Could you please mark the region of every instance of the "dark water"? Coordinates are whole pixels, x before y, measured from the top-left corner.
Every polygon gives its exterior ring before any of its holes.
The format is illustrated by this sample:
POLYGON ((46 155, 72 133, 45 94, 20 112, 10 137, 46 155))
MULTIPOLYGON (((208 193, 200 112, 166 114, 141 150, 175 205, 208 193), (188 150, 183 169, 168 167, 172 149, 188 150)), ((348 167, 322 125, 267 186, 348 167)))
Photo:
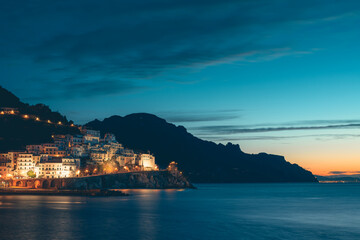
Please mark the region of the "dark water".
POLYGON ((192 239, 360 239, 360 184, 229 184, 227 185, 198 185, 199 189, 182 191, 170 190, 143 190, 133 191, 130 197, 93 198, 79 197, 27 196, 0 196, 0 239, 144 239, 179 239, 183 240, 192 239))

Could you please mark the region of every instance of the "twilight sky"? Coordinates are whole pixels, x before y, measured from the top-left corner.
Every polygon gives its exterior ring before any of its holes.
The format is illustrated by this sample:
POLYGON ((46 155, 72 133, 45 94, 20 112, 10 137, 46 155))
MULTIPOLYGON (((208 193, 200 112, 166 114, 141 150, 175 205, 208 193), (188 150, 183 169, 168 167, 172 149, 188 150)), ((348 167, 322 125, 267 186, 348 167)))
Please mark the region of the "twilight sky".
POLYGON ((104 0, 54 1, 37 0, 33 1, 5 1, 0 6, 0 84, 20 97, 24 102, 35 103, 42 102, 80 124, 97 118, 141 112, 153 113, 177 125, 183 125, 193 134, 204 139, 225 143, 229 141, 239 144, 244 151, 252 153, 265 152, 284 155, 289 162, 297 163, 316 174, 328 174, 332 171, 350 173, 360 172, 360 109, 357 105, 360 101, 360 1, 316 0, 287 1, 283 0, 264 1, 244 0, 174 0, 112 1, 104 0))

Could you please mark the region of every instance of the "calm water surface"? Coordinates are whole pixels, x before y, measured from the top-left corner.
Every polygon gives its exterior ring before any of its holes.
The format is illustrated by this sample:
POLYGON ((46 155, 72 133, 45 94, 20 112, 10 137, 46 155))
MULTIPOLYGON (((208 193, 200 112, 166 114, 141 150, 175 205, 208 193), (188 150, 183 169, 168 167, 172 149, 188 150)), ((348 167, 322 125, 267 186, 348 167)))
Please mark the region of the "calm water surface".
POLYGON ((360 184, 229 184, 219 185, 197 185, 199 190, 141 190, 131 191, 132 196, 126 197, 92 198, 83 197, 25 196, 0 196, 0 239, 144 239, 179 239, 183 240, 194 239, 360 239, 360 184))

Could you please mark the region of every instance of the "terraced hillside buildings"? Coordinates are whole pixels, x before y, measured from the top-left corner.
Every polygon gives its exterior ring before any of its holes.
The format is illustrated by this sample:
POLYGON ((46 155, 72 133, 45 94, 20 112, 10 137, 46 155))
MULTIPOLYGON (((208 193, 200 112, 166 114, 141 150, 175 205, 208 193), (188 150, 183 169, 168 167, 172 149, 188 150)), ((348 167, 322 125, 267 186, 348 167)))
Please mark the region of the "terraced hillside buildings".
POLYGON ((0 178, 27 178, 31 177, 44 178, 59 178, 85 176, 91 174, 97 174, 135 170, 138 171, 157 170, 154 156, 150 154, 135 153, 133 150, 124 148, 121 144, 117 142, 115 136, 110 133, 105 134, 102 139, 99 131, 85 129, 81 129, 82 134, 76 135, 56 135, 52 136, 54 143, 45 143, 37 145, 26 145, 26 151, 0 153, 0 178))

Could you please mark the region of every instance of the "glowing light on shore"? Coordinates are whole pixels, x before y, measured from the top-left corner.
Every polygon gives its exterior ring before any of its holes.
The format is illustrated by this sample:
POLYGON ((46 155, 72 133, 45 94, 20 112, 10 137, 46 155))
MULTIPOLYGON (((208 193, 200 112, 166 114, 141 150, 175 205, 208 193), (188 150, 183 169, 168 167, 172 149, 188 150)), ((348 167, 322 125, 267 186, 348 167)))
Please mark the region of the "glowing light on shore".
POLYGON ((40 118, 36 117, 35 119, 36 121, 40 121, 40 118))
POLYGON ((51 121, 49 120, 47 120, 47 123, 51 123, 51 121))
POLYGON ((60 121, 59 120, 58 125, 62 125, 62 122, 60 121))
POLYGON ((22 116, 26 119, 28 119, 30 117, 27 115, 22 116))

